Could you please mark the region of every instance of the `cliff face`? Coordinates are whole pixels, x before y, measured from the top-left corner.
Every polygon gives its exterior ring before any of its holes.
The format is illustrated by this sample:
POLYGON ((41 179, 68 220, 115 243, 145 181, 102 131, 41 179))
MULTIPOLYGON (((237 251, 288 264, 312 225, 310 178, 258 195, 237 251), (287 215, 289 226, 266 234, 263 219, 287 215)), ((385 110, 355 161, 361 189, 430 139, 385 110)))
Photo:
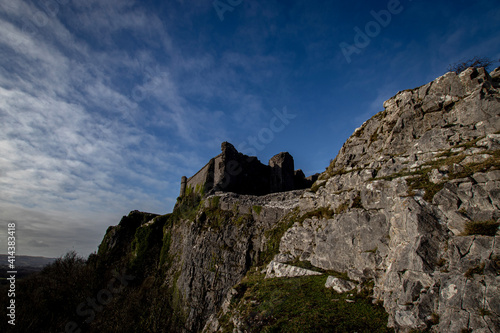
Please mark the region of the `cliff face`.
POLYGON ((495 332, 500 326, 500 247, 497 233, 500 216, 500 74, 498 69, 490 75, 482 69, 469 69, 459 75, 449 73, 422 87, 401 92, 384 103, 384 110, 367 121, 348 139, 335 159, 310 190, 293 191, 257 196, 220 192, 202 198, 193 192, 180 197, 173 214, 158 216, 135 212, 123 219, 120 225, 109 229, 99 249, 99 261, 125 267, 139 275, 138 288, 165 293, 164 301, 150 303, 142 321, 145 329, 167 316, 161 329, 150 331, 214 331, 232 328, 242 331, 262 328, 269 322, 279 320, 279 313, 260 308, 256 287, 267 285, 264 276, 303 276, 308 285, 326 282, 328 275, 336 274, 343 279, 328 278, 328 286, 344 291, 357 287, 361 294, 370 286, 369 299, 382 304, 388 314, 388 325, 399 331, 430 329, 441 332, 458 332, 462 331, 495 332))
POLYGON ((312 189, 317 192, 304 194, 299 203, 301 211, 309 211, 325 206, 333 213, 330 218, 310 219, 294 224, 281 239, 280 252, 284 257, 306 259, 314 266, 348 273, 353 280, 375 279, 375 297, 381 300, 390 315, 389 325, 403 329, 423 329, 434 324, 439 332, 460 332, 463 328, 492 333, 500 328, 500 250, 499 237, 492 237, 497 232, 500 215, 500 97, 498 87, 498 70, 490 77, 484 70, 471 68, 460 74, 449 73, 422 87, 401 92, 384 103, 385 110, 363 124, 347 141, 336 158, 312 189))
POLYGON ((148 289, 157 289, 151 297, 163 298, 163 304, 146 304, 148 322, 159 321, 164 323, 160 330, 142 326, 143 331, 174 332, 192 332, 201 331, 207 320, 219 310, 227 293, 242 279, 252 266, 257 266, 270 261, 278 248, 281 235, 290 225, 289 218, 304 191, 298 190, 261 196, 242 195, 222 192, 202 199, 197 193, 190 193, 179 199, 173 213, 163 216, 159 216, 135 211, 124 217, 118 226, 109 228, 99 249, 99 260, 109 267, 123 267, 136 277, 139 289, 143 289, 146 283, 148 289), (157 318, 160 314, 172 318, 168 320, 157 318))

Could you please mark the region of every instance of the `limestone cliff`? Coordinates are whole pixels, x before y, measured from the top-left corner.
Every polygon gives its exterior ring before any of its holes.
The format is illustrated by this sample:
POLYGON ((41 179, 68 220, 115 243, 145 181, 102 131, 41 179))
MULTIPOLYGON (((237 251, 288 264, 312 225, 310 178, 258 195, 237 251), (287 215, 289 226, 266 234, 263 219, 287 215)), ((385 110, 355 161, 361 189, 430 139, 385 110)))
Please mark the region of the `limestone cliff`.
POLYGON ((382 300, 390 316, 390 325, 402 330, 433 328, 440 332, 459 332, 463 330, 494 332, 500 330, 500 240, 496 233, 500 216, 500 116, 499 71, 492 72, 492 77, 482 69, 469 69, 459 75, 449 73, 419 88, 403 91, 384 103, 385 109, 357 129, 344 145, 339 154, 313 188, 316 193, 306 193, 298 203, 303 213, 324 207, 331 211, 331 218, 307 219, 289 229, 281 240, 280 256, 310 261, 314 266, 348 273, 349 277, 357 281, 375 279, 375 298, 382 300))
MULTIPOLYGON (((310 189, 284 192, 258 196, 219 192, 203 197, 191 192, 180 197, 173 213, 162 216, 133 212, 118 225, 109 229, 99 249, 98 259, 110 266, 123 266, 138 276, 137 289, 143 299, 151 299, 140 320, 145 331, 258 331, 279 320, 282 312, 271 310, 269 304, 287 304, 281 296, 266 293, 269 303, 264 304, 258 288, 279 282, 265 282, 264 277, 282 276, 279 288, 286 288, 288 281, 299 281, 301 288, 320 285, 319 297, 327 296, 328 308, 345 309, 352 304, 360 304, 368 312, 371 302, 381 304, 389 317, 363 327, 373 329, 388 325, 397 331, 426 330, 437 332, 498 332, 500 325, 500 245, 497 233, 500 216, 500 69, 489 74, 482 69, 470 68, 459 75, 448 73, 421 87, 400 92, 384 103, 384 110, 363 124, 346 142, 336 158, 310 189)), ((368 321, 369 314, 355 318, 357 322, 368 321)), ((358 326, 349 326, 339 331, 348 331, 358 326)), ((317 289, 310 289, 309 295, 316 295, 317 289)))

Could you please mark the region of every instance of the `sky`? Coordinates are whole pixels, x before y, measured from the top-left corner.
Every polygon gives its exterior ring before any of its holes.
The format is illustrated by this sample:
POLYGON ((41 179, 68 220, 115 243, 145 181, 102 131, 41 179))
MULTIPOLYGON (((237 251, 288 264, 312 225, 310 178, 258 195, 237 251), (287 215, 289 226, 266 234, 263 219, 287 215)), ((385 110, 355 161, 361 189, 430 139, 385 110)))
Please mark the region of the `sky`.
POLYGON ((420 86, 445 73, 449 64, 478 55, 500 59, 500 4, 498 0, 480 1, 428 1, 420 0, 358 1, 192 0, 150 1, 118 0, 0 0, 0 253, 7 253, 7 224, 16 224, 16 254, 59 257, 72 250, 84 256, 96 251, 108 226, 118 224, 122 216, 134 210, 163 214, 171 212, 179 192, 181 175, 191 176, 220 151, 220 142, 229 141, 239 150, 264 162, 281 151, 289 151, 294 158, 296 169, 300 168, 308 175, 323 171, 355 129, 383 108, 382 103, 399 91, 420 86))

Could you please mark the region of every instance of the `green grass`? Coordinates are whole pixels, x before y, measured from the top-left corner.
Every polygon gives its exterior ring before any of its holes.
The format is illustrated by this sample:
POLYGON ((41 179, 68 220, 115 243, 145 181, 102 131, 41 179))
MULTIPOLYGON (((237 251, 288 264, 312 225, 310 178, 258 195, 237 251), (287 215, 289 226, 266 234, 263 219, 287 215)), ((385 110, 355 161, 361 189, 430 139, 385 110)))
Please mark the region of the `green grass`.
POLYGON ((156 253, 161 252, 163 245, 162 232, 166 223, 169 222, 170 215, 165 215, 156 217, 152 220, 153 223, 137 228, 131 246, 132 258, 131 256, 130 268, 135 270, 142 271, 149 265, 154 258, 156 253))
POLYGON ((492 219, 487 221, 470 221, 466 223, 463 234, 464 236, 471 235, 495 236, 498 231, 500 224, 492 219))
POLYGON ((266 247, 264 251, 259 255, 258 265, 263 265, 268 263, 272 260, 275 255, 279 253, 279 247, 281 239, 285 233, 295 222, 299 220, 299 213, 298 208, 293 211, 289 213, 277 223, 276 223, 272 229, 266 231, 264 235, 267 240, 266 247))
POLYGON ((444 186, 444 182, 436 183, 431 182, 427 172, 416 177, 408 179, 409 191, 410 193, 414 193, 415 190, 420 189, 426 190, 423 196, 424 200, 431 202, 436 193, 440 191, 444 186))
POLYGON ((210 201, 210 207, 214 209, 218 208, 219 206, 220 201, 220 197, 218 196, 213 196, 210 201))
POLYGON ((172 218, 176 221, 182 220, 183 219, 194 220, 195 217, 200 206, 201 201, 201 197, 198 193, 190 192, 192 193, 187 193, 183 196, 178 198, 172 214, 172 218))
MULTIPOLYGON (((423 198, 428 202, 432 202, 434 195, 442 189, 445 183, 451 180, 470 177, 474 174, 480 172, 485 172, 500 169, 500 151, 485 151, 484 153, 492 156, 483 162, 473 163, 462 165, 463 170, 458 172, 450 172, 447 179, 437 183, 434 183, 429 180, 429 175, 433 169, 438 169, 444 166, 450 166, 458 164, 464 160, 466 156, 460 153, 452 153, 450 149, 436 155, 436 160, 430 161, 422 165, 420 169, 413 171, 401 171, 387 176, 374 178, 373 180, 382 180, 391 181, 397 178, 408 177, 407 181, 410 195, 414 195, 415 190, 421 189, 425 191, 423 198)), ((480 140, 478 139, 456 146, 467 148, 474 147, 476 142, 480 140)))
POLYGON ((238 216, 233 219, 235 225, 238 226, 249 223, 249 222, 253 220, 253 218, 252 214, 245 214, 237 215, 237 213, 233 213, 236 217, 236 215, 238 216))
POLYGON ((243 325, 242 329, 251 332, 394 332, 387 327, 387 314, 381 306, 372 304, 372 299, 366 295, 354 294, 351 298, 348 294, 339 294, 332 290, 324 287, 328 275, 287 278, 264 279, 262 274, 248 275, 236 289, 238 294, 233 302, 233 306, 242 318, 243 325), (346 299, 353 299, 353 303, 346 302, 346 299))
POLYGON ((262 206, 256 205, 255 205, 252 207, 254 212, 258 215, 260 215, 260 214, 262 210, 262 206))

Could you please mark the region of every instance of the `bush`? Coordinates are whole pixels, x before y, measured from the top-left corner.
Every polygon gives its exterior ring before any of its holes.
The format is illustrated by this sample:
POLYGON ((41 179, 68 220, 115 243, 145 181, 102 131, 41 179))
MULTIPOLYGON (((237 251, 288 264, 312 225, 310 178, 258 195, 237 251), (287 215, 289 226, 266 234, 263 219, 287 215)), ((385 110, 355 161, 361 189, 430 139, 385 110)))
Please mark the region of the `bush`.
POLYGON ((471 221, 466 223, 463 235, 476 235, 495 236, 497 232, 500 225, 500 223, 491 220, 487 221, 471 221))
MULTIPOLYGON (((16 332, 57 332, 64 331, 65 325, 70 321, 77 321, 84 317, 75 317, 75 312, 78 305, 91 295, 95 294, 97 284, 95 270, 87 265, 85 260, 72 251, 45 267, 39 272, 22 279, 16 281, 16 332)), ((11 331, 7 324, 7 320, 1 320, 0 325, 0 331, 5 332, 11 331)), ((0 294, 0 303, 5 305, 7 293, 5 285, 0 294)))
POLYGON ((480 68, 483 67, 486 69, 498 61, 494 61, 487 57, 482 57, 476 56, 472 58, 464 61, 461 61, 453 64, 449 64, 448 71, 456 72, 454 73, 459 74, 465 70, 470 67, 476 68, 480 68))
POLYGON ((254 205, 253 208, 254 212, 258 215, 260 215, 260 214, 262 210, 262 206, 256 205, 254 205))

